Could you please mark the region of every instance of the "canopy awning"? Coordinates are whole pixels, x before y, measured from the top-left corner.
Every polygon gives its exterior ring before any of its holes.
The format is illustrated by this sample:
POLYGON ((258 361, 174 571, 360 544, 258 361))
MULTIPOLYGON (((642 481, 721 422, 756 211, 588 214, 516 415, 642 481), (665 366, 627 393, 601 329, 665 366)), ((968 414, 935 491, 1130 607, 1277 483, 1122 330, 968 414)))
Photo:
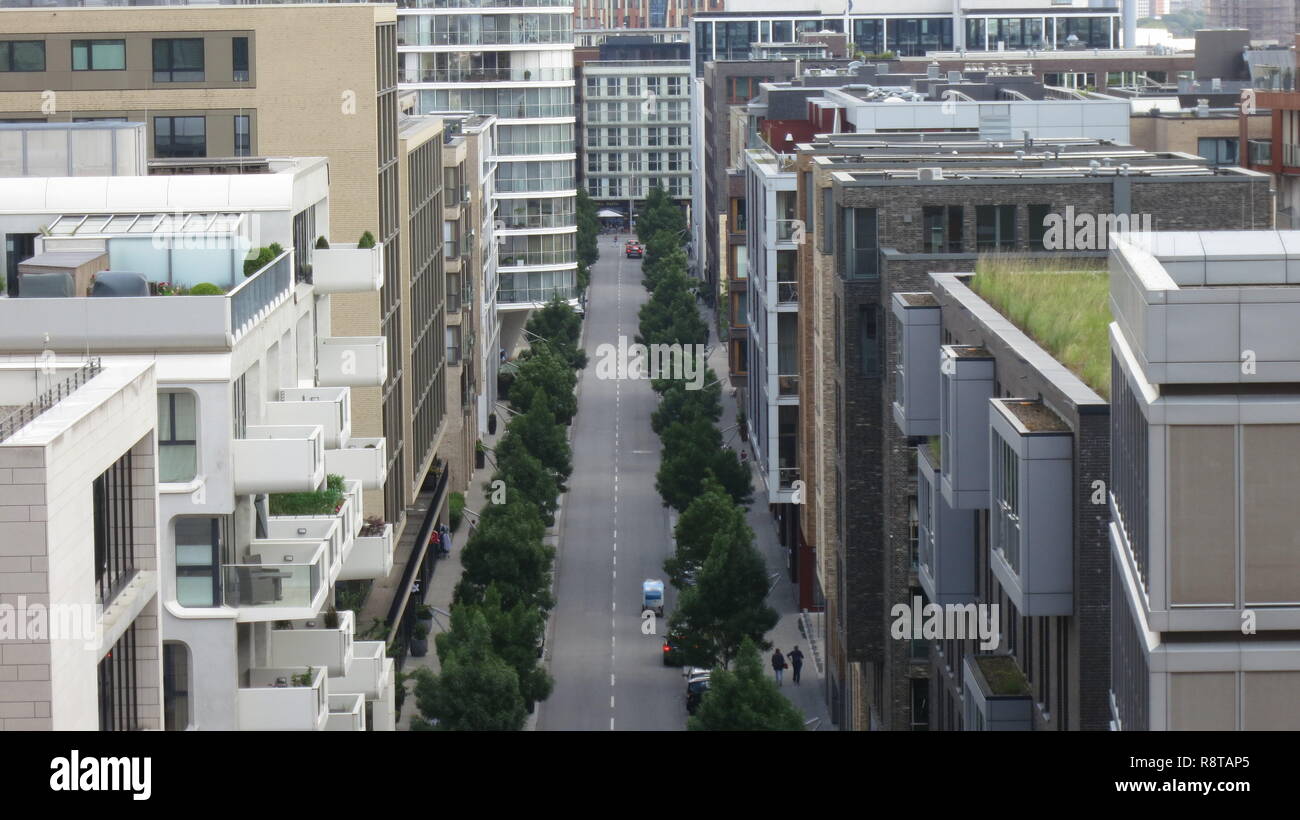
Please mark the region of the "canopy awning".
POLYGON ((616 210, 607 208, 600 210, 597 214, 599 218, 625 218, 626 215, 616 210))

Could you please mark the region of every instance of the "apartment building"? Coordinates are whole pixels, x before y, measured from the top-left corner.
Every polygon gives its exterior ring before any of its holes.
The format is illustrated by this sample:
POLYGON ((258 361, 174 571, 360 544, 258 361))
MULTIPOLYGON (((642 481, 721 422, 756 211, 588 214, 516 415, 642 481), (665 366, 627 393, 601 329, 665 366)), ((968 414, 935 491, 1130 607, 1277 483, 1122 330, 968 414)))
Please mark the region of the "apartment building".
POLYGON ((494 302, 495 292, 494 250, 496 224, 528 225, 527 208, 498 215, 491 191, 493 166, 491 136, 494 118, 475 116, 449 122, 442 160, 446 194, 444 211, 445 261, 447 268, 446 356, 447 362, 447 433, 443 450, 452 466, 451 490, 464 492, 470 485, 476 441, 488 425, 487 416, 495 411, 500 331, 494 302))
POLYGON ((1241 105, 1238 123, 1239 156, 1244 167, 1272 175, 1277 191, 1278 227, 1294 227, 1300 223, 1300 90, 1258 90, 1241 105), (1257 119, 1263 116, 1267 133, 1259 134, 1257 119))
POLYGON ((1296 641, 1298 557, 1291 545, 1299 524, 1292 494, 1297 460, 1294 354, 1296 318, 1291 281, 1300 235, 1293 231, 1261 232, 1161 232, 1118 243, 1110 255, 1113 322, 1109 327, 1112 359, 1111 469, 1107 492, 1110 516, 1112 657, 1108 717, 1116 730, 1288 730, 1300 726, 1295 690, 1300 680, 1300 642, 1296 641))
MULTIPOLYGON (((807 508, 799 517, 802 528, 796 549, 810 552, 818 584, 812 599, 825 602, 832 711, 849 728, 919 729, 931 723, 920 708, 929 690, 930 665, 907 643, 891 639, 882 625, 893 604, 909 602, 921 589, 912 558, 918 529, 915 448, 919 435, 894 413, 899 338, 888 320, 894 293, 928 290, 931 271, 971 271, 981 255, 993 253, 1062 254, 1078 258, 1098 257, 1096 217, 1121 214, 1148 220, 1155 228, 1222 224, 1226 218, 1242 229, 1271 228, 1273 212, 1267 177, 1241 169, 1215 168, 1190 155, 1152 153, 1092 140, 1027 140, 1009 145, 965 140, 892 145, 869 135, 838 135, 801 147, 795 170, 800 179, 795 204, 811 239, 801 245, 799 311, 814 321, 800 320, 800 413, 804 423, 797 454, 807 508), (1077 232, 1092 222, 1093 240, 1077 232)), ((1098 725, 1097 701, 1092 699, 1089 711, 1069 710, 1081 727, 1098 725)))
POLYGON ((105 363, 102 359, 48 354, 39 357, 6 355, 0 363, 0 560, 0 620, 0 730, 128 731, 163 728, 160 571, 155 460, 157 409, 154 364, 147 361, 105 363))
POLYGON ((497 309, 502 312, 503 346, 512 351, 517 346, 528 311, 558 296, 576 305, 576 167, 573 44, 573 6, 570 0, 543 0, 527 4, 423 0, 404 4, 398 10, 397 46, 403 92, 415 92, 417 113, 476 114, 496 117, 494 196, 502 209, 518 206, 537 216, 535 227, 502 229, 497 235, 497 309))
POLYGON ((688 60, 600 60, 583 63, 580 102, 583 165, 582 183, 600 208, 620 211, 633 220, 649 191, 658 186, 689 212, 691 193, 690 65, 688 60))
POLYGON ((686 26, 692 14, 704 11, 721 11, 724 6, 724 0, 629 0, 576 0, 574 7, 575 27, 589 29, 617 30, 622 29, 673 28, 686 26))
POLYGON ((294 261, 297 277, 308 278, 317 236, 323 236, 335 247, 356 244, 368 231, 381 249, 386 288, 366 294, 338 294, 332 303, 334 327, 355 336, 383 336, 389 358, 386 381, 354 390, 357 433, 387 438, 388 480, 383 491, 368 491, 367 503, 402 530, 407 508, 423 480, 427 454, 405 447, 403 415, 412 398, 431 389, 402 364, 403 341, 412 328, 415 294, 400 287, 412 238, 402 236, 411 215, 397 211, 401 188, 410 178, 398 165, 396 10, 381 4, 323 4, 159 5, 105 8, 13 8, 0 1, 0 28, 11 52, 26 55, 5 74, 0 94, 0 118, 58 122, 111 119, 146 123, 150 158, 197 169, 207 157, 327 156, 334 216, 328 232, 305 221, 297 227, 294 261))
MULTIPOLYGON (((36 234, 36 256, 19 264, 20 293, 0 300, 0 342, 12 361, 76 360, 90 351, 105 367, 149 363, 150 413, 134 413, 120 401, 110 409, 122 425, 157 425, 137 454, 158 472, 133 468, 138 514, 157 523, 136 537, 157 539, 156 566, 137 558, 138 570, 155 570, 161 652, 150 658, 160 665, 162 728, 172 730, 356 730, 393 728, 394 678, 384 641, 358 641, 354 611, 335 611, 337 581, 385 578, 393 568, 395 523, 365 505, 365 490, 382 490, 389 472, 388 437, 354 435, 351 390, 385 383, 390 360, 384 336, 349 336, 332 322, 331 300, 341 293, 379 293, 386 285, 383 247, 313 247, 311 282, 294 275, 305 222, 327 233, 332 224, 326 159, 263 159, 264 172, 210 175, 6 179, 0 182, 0 224, 6 233, 36 234), (248 262, 250 249, 266 251, 248 262)), ((66 521, 90 539, 90 497, 70 495, 66 521)), ((126 546, 119 520, 103 547, 119 555, 126 546)), ((125 472, 103 491, 126 493, 125 472)), ((38 422, 18 435, 41 431, 38 422)))
POLYGON ((1251 42, 1289 44, 1294 34, 1300 27, 1300 3, 1295 0, 1204 0, 1205 24, 1208 29, 1248 29, 1251 42))
POLYGON ((832 32, 848 35, 855 52, 868 55, 918 56, 934 51, 983 51, 1026 48, 1049 49, 1114 49, 1133 39, 1131 34, 1124 36, 1120 3, 1102 5, 1081 0, 1036 0, 1000 5, 979 0, 888 0, 871 4, 871 9, 858 9, 837 0, 799 3, 794 9, 783 3, 755 3, 742 10, 697 12, 691 19, 693 59, 697 76, 702 76, 706 62, 747 58, 753 43, 787 43, 796 41, 802 33, 832 32))

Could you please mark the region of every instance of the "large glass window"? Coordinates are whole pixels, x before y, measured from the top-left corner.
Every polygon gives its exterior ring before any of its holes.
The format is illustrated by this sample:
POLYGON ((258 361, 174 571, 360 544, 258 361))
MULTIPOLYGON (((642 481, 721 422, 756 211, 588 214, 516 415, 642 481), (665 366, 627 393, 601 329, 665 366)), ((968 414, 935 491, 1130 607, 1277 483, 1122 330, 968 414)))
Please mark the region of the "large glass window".
POLYGON ((1032 250, 1039 250, 1045 248, 1044 242, 1048 228, 1047 220, 1052 211, 1052 206, 1048 204, 1031 204, 1027 206, 1028 212, 1028 238, 1032 250))
POLYGON ((992 466, 992 498, 994 505, 992 512, 992 550, 1001 552, 1013 572, 1020 573, 1020 524, 1018 472, 1019 460, 1012 448, 996 433, 992 433, 994 462, 992 466))
POLYGON ((248 37, 233 37, 232 42, 232 79, 237 82, 245 82, 250 79, 248 37))
POLYGON ((879 303, 860 307, 859 312, 861 354, 861 369, 864 377, 878 377, 881 372, 881 309, 879 303))
POLYGON ((176 565, 176 600, 180 605, 188 607, 210 607, 220 605, 220 572, 225 534, 224 530, 225 518, 213 516, 179 517, 175 520, 176 565))
POLYGON ((125 40, 72 40, 72 70, 125 70, 125 40))
POLYGON ((191 723, 190 694, 190 654, 187 646, 183 643, 172 641, 163 642, 164 720, 164 731, 185 731, 191 723))
POLYGON ((251 138, 250 115, 234 115, 234 148, 235 156, 248 156, 251 152, 251 138))
POLYGON ((1236 137, 1230 138, 1198 138, 1198 154, 1213 164, 1222 165, 1235 165, 1238 161, 1238 148, 1239 142, 1236 137))
POLYGON ((923 206, 924 241, 924 252, 933 254, 950 253, 961 253, 963 246, 963 206, 923 206))
POLYGON ((188 391, 168 391, 158 393, 159 483, 180 483, 192 481, 197 473, 197 412, 195 395, 188 391))
POLYGON ((873 278, 879 275, 879 255, 877 225, 877 211, 873 208, 844 208, 844 257, 842 270, 848 278, 873 278))
POLYGON ((206 157, 206 126, 204 116, 196 117, 154 117, 154 153, 156 158, 185 157, 206 157))
POLYGON ((0 72, 41 72, 46 70, 45 57, 45 43, 41 41, 0 41, 0 72))
POLYGON ((1012 205, 990 205, 976 207, 977 250, 1014 250, 1016 242, 1015 217, 1016 206, 1012 205))
POLYGON ((202 38, 167 38, 153 40, 153 81, 158 82, 200 82, 204 80, 204 47, 202 38))

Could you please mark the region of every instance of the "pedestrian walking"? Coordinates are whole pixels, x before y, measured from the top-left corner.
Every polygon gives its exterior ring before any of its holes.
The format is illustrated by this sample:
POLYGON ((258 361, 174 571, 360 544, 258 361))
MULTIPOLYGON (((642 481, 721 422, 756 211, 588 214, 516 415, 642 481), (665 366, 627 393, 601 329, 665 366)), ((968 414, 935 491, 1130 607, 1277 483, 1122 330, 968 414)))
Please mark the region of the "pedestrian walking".
POLYGON ((778 647, 771 658, 771 663, 774 670, 775 678, 779 686, 783 684, 783 674, 786 667, 786 660, 778 647))
POLYGON ((793 671, 793 681, 796 686, 800 685, 801 671, 803 663, 803 654, 796 644, 789 654, 788 658, 793 671))
POLYGON ((441 555, 441 549, 440 532, 436 527, 431 531, 428 544, 430 551, 437 555, 441 555))
POLYGON ((439 526, 441 548, 443 557, 450 557, 452 546, 451 534, 447 525, 444 523, 439 526))

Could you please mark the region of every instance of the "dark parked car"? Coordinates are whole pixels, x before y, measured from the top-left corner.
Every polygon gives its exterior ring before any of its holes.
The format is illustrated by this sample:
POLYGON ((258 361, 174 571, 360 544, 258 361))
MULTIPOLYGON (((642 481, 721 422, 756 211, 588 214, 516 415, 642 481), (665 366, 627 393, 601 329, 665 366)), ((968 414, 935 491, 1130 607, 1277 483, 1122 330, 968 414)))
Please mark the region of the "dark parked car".
POLYGON ((686 707, 689 714, 694 714, 705 694, 710 690, 710 677, 708 672, 689 677, 686 692, 686 707))

